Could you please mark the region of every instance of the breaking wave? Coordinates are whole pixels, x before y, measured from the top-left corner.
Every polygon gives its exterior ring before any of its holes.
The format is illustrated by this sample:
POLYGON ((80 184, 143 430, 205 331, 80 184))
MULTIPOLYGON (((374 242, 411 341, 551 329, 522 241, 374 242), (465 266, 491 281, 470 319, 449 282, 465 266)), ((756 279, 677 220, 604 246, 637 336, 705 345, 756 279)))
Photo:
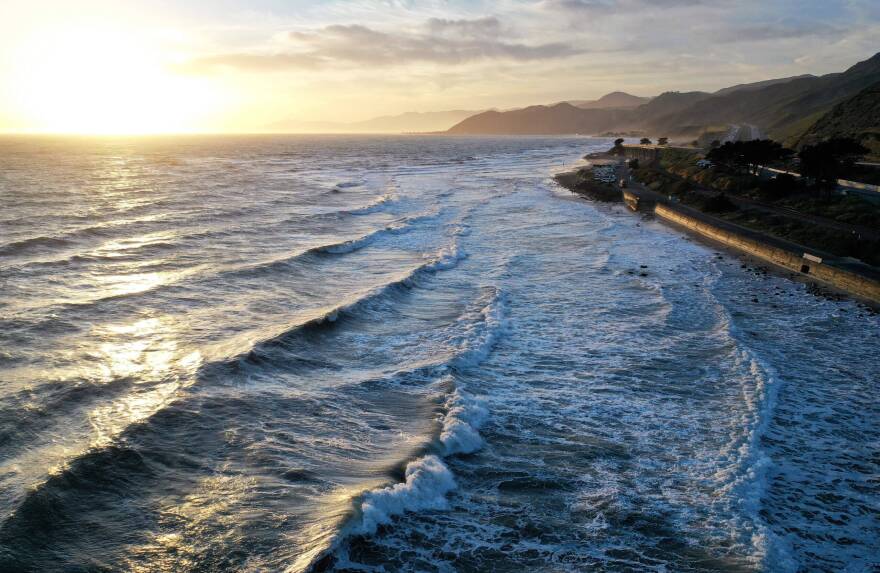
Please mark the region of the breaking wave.
MULTIPOLYGON (((354 499, 353 516, 330 542, 325 550, 317 554, 310 565, 312 570, 343 548, 346 541, 353 536, 374 534, 380 526, 391 524, 394 517, 410 512, 448 509, 447 495, 456 488, 454 475, 444 461, 444 457, 470 454, 479 450, 484 443, 479 431, 489 417, 489 411, 481 399, 466 392, 450 374, 440 380, 438 385, 454 388, 445 401, 438 437, 427 447, 429 453, 407 463, 402 482, 367 491, 354 499)), ((487 356, 506 328, 504 313, 504 297, 497 287, 486 287, 478 300, 479 310, 467 312, 459 319, 465 328, 457 355, 449 364, 454 368, 466 368, 476 366, 487 356)))

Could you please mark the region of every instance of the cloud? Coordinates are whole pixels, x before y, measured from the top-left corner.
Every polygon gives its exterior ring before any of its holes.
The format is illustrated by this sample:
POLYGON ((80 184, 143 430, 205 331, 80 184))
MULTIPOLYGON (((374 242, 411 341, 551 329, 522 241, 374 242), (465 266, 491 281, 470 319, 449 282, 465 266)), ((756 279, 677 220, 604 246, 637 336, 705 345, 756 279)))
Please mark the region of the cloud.
POLYGON ((686 7, 707 4, 709 0, 542 0, 538 5, 543 9, 549 12, 559 12, 580 15, 594 13, 617 13, 648 10, 652 8, 667 9, 681 6, 686 7))
POLYGON ((731 28, 718 31, 714 36, 718 42, 747 42, 770 41, 816 37, 831 38, 845 35, 846 30, 825 24, 818 23, 816 24, 792 25, 779 25, 763 24, 731 28))
POLYGON ((453 37, 479 39, 496 38, 500 36, 504 31, 500 21, 495 17, 486 17, 472 20, 462 19, 452 19, 432 18, 427 21, 426 25, 429 35, 437 37, 453 37))
POLYGON ((578 49, 561 42, 533 44, 511 41, 513 34, 505 30, 498 18, 486 17, 477 19, 453 19, 431 18, 413 32, 392 33, 357 24, 328 26, 315 30, 290 32, 287 36, 292 44, 290 51, 275 54, 233 53, 205 57, 187 63, 183 68, 188 71, 202 71, 223 67, 255 72, 318 68, 336 66, 361 66, 365 65, 388 66, 422 63, 453 65, 482 60, 534 61, 559 58, 581 53, 578 49))

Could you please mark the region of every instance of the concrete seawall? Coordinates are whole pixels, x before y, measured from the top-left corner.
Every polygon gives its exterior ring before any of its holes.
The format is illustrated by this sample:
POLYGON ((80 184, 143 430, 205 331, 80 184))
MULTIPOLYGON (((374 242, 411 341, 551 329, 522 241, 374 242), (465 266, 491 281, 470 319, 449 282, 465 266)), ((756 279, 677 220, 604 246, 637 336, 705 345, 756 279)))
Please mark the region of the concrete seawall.
POLYGON ((862 272, 854 272, 846 268, 846 264, 821 256, 805 253, 794 245, 719 221, 712 221, 711 217, 684 207, 657 203, 653 212, 659 217, 714 241, 756 257, 788 270, 813 278, 830 286, 850 293, 861 298, 880 304, 880 280, 876 277, 869 276, 862 272))
MULTIPOLYGON (((627 188, 607 188, 607 196, 600 198, 606 201, 622 201, 631 211, 654 214, 661 219, 707 239, 765 261, 778 267, 852 295, 880 306, 880 270, 851 259, 836 257, 828 253, 809 249, 791 242, 728 222, 711 215, 672 201, 664 194, 635 186, 627 188)), ((582 181, 578 179, 577 172, 558 174, 555 178, 558 183, 572 191, 596 198, 581 188, 582 181)), ((624 146, 638 153, 649 152, 649 146, 624 146)))

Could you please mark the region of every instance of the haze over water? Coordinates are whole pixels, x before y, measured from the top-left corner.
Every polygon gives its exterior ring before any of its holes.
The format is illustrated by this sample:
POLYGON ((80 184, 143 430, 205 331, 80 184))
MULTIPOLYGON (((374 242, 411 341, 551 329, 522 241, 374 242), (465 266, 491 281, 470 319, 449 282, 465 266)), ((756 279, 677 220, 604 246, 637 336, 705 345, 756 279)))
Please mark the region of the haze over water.
POLYGON ((853 302, 817 299, 799 283, 755 273, 734 258, 688 240, 679 232, 614 208, 581 200, 554 186, 549 176, 609 141, 578 138, 280 137, 4 138, 0 144, 0 571, 305 571, 316 563, 331 570, 404 571, 867 571, 880 566, 878 349, 880 322, 853 302))

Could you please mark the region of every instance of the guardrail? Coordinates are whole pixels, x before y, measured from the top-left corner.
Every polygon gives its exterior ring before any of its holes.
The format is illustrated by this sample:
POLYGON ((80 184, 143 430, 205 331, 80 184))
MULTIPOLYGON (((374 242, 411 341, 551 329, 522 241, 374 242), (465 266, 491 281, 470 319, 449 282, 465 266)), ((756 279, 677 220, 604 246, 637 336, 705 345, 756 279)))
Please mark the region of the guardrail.
MULTIPOLYGON (((851 189, 880 193, 880 185, 876 185, 839 179, 837 181, 838 186, 851 189)), ((770 172, 778 174, 787 174, 796 177, 801 177, 801 174, 795 172, 773 168, 765 167, 764 170, 770 172)))

